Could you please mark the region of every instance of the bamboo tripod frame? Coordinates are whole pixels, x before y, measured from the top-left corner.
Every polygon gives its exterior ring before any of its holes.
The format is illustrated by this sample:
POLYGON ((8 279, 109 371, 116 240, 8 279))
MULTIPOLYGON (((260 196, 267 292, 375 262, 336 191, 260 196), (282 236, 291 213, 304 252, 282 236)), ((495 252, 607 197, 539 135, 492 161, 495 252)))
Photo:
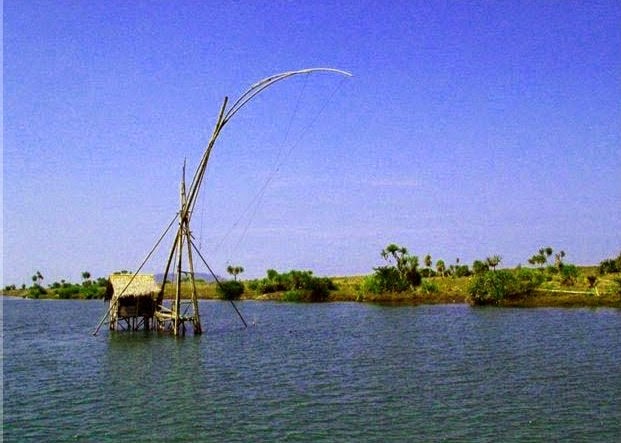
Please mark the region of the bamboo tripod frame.
MULTIPOLYGON (((157 330, 170 330, 175 335, 185 335, 186 329, 185 322, 192 322, 194 335, 202 334, 202 329, 198 305, 196 286, 194 275, 194 264, 192 252, 192 246, 190 224, 190 218, 191 212, 187 210, 188 202, 185 186, 185 178, 182 178, 180 197, 179 227, 167 262, 162 285, 157 299, 155 317, 155 322, 157 330), (164 294, 169 271, 176 255, 175 296, 171 308, 164 307, 164 294), (191 284, 190 305, 192 312, 188 315, 182 309, 182 276, 185 274, 189 275, 191 284), (188 271, 183 270, 183 257, 187 253, 188 271)), ((185 176, 185 166, 183 175, 185 176)))
MULTIPOLYGON (((186 331, 186 322, 192 322, 194 334, 202 334, 202 329, 198 307, 192 251, 193 247, 192 234, 190 227, 191 218, 203 180, 208 162, 215 143, 222 129, 235 114, 262 91, 276 83, 293 76, 318 72, 325 72, 338 74, 351 77, 349 72, 331 68, 311 68, 294 71, 288 71, 265 78, 254 84, 237 99, 228 110, 228 97, 225 97, 210 139, 194 175, 188 191, 185 186, 185 164, 183 170, 183 177, 181 187, 181 202, 179 214, 179 224, 173 245, 166 264, 163 283, 157 295, 156 307, 153 322, 145 318, 143 324, 147 330, 150 326, 155 329, 172 331, 174 335, 183 335, 186 331), (169 273, 176 256, 176 280, 175 297, 170 307, 164 306, 165 289, 169 273), (182 308, 182 278, 184 274, 189 275, 191 290, 189 307, 193 311, 188 315, 182 308), (187 255, 188 271, 183 271, 183 258, 187 255)), ((111 303, 107 313, 102 319, 93 334, 97 334, 100 328, 116 307, 116 303, 111 303)), ((137 272, 141 269, 154 251, 155 247, 149 254, 137 272)), ((132 322, 128 322, 128 328, 137 327, 132 322)), ((206 263, 200 252, 196 249, 200 258, 206 263)), ((238 310, 235 308, 242 321, 246 324, 238 310)))

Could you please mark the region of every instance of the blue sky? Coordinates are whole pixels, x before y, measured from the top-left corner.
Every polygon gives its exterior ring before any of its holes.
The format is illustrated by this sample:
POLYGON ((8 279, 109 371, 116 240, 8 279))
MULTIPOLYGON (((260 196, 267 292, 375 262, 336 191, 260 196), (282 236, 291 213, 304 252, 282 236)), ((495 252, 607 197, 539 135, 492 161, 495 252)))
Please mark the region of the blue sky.
MULTIPOLYGON (((352 79, 325 73, 293 78, 271 88, 232 119, 219 139, 193 219, 194 234, 211 266, 221 274, 229 263, 246 267, 245 278, 262 276, 267 269, 309 269, 320 275, 366 274, 381 262, 379 251, 393 241, 417 255, 467 263, 498 253, 507 267, 523 263, 541 246, 566 250, 569 263, 596 264, 621 252, 621 4, 616 1, 433 2, 413 1, 257 1, 205 2, 183 1, 8 1, 4 1, 3 267, 4 283, 29 283, 31 274, 40 269, 46 284, 62 279, 79 281, 82 270, 99 277, 120 269, 135 270, 176 212, 183 159, 193 171, 206 144, 224 96, 236 98, 255 81, 278 72, 313 67, 334 67, 352 72, 352 79), (270 185, 257 201, 257 193, 268 179, 270 185)), ((145 266, 146 271, 161 272, 168 243, 145 266)))

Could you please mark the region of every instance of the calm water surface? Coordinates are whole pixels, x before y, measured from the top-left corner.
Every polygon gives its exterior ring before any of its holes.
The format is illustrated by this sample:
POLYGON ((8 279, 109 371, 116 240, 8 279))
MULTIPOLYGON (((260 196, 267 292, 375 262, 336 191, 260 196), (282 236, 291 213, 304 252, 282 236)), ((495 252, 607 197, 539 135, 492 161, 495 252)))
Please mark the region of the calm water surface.
POLYGON ((3 435, 6 442, 78 441, 93 442, 142 441, 548 441, 621 442, 621 311, 609 309, 475 309, 464 306, 387 307, 349 303, 315 305, 244 302, 238 305, 251 326, 245 330, 229 304, 218 302, 200 302, 205 334, 180 338, 141 333, 90 334, 106 309, 102 301, 43 301, 3 299, 4 387, 3 435))

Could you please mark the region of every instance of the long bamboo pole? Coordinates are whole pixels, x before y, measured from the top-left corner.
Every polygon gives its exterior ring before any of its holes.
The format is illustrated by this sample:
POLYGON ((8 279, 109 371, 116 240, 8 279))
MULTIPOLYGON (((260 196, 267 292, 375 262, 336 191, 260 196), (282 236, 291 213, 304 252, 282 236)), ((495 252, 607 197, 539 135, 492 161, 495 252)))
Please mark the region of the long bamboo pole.
MULTIPOLYGON (((179 256, 177 271, 177 285, 175 303, 174 324, 175 334, 177 334, 180 311, 180 300, 182 252, 184 239, 187 234, 188 248, 191 262, 191 235, 189 226, 192 213, 201 187, 208 162, 215 143, 221 131, 231 118, 255 97, 269 87, 276 83, 293 76, 318 72, 328 72, 348 76, 352 76, 349 72, 332 68, 310 68, 294 71, 288 71, 265 78, 254 84, 239 97, 227 111, 228 97, 225 97, 210 139, 191 182, 189 192, 185 195, 185 177, 183 183, 181 210, 179 214, 179 226, 176 237, 170 252, 166 265, 163 283, 157 298, 157 309, 161 309, 167 277, 176 251, 179 256)), ((96 335, 102 325, 108 317, 112 309, 112 302, 110 308, 97 327, 93 335, 96 335)), ((198 306, 194 303, 196 319, 198 317, 198 306)), ((247 324, 237 309, 235 309, 245 325, 247 324)), ((140 270, 153 251, 152 251, 142 264, 140 270)), ((200 252, 196 249, 202 260, 206 263, 200 252)), ((190 278, 194 278, 192 269, 190 278)), ((193 300, 196 296, 194 291, 193 300)), ((200 330, 200 319, 198 327, 200 330)))

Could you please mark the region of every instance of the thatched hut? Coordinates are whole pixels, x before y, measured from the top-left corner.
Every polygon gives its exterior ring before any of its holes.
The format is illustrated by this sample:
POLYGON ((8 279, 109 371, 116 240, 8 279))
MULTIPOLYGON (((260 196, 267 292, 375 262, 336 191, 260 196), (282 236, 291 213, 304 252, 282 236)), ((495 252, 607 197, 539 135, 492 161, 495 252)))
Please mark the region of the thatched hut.
POLYGON ((110 329, 115 330, 117 326, 123 329, 138 330, 142 325, 146 329, 150 328, 151 321, 155 313, 157 295, 160 288, 152 274, 112 274, 109 278, 105 296, 105 300, 110 301, 110 329), (119 323, 120 319, 124 323, 119 323))

